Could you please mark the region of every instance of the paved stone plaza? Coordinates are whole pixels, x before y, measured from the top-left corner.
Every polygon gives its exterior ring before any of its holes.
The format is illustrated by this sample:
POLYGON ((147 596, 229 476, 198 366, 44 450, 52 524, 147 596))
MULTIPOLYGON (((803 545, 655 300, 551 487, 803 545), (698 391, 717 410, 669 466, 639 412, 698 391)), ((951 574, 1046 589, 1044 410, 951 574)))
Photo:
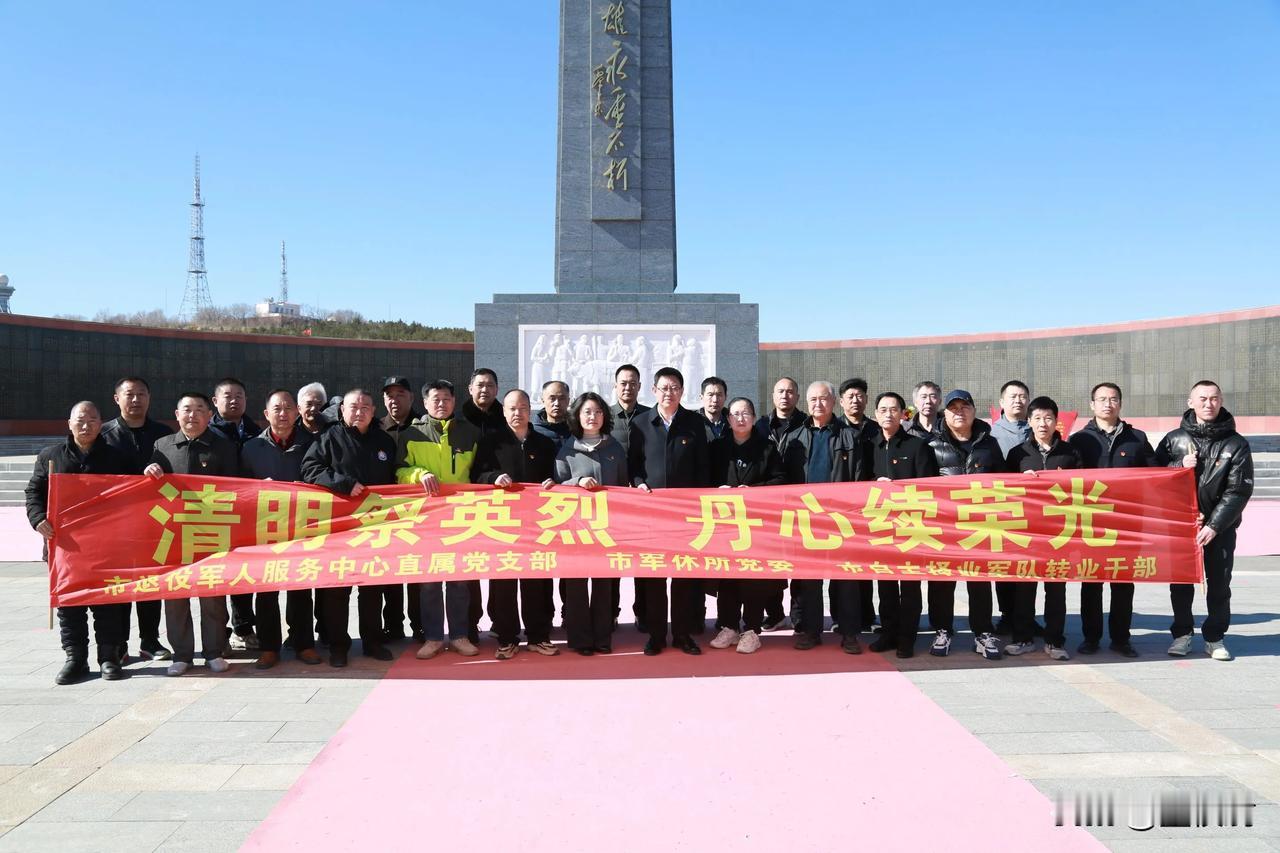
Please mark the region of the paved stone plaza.
MULTIPOLYGON (((0 850, 214 851, 236 849, 269 814, 385 674, 389 666, 354 655, 349 670, 302 666, 291 659, 266 674, 241 661, 221 678, 197 667, 193 676, 165 678, 162 664, 132 664, 128 681, 55 687, 52 679, 61 662, 56 633, 48 629, 46 570, 41 563, 1 563, 0 589, 7 604, 0 617, 0 850)), ((1161 851, 1280 850, 1280 653, 1280 558, 1244 558, 1237 562, 1233 606, 1237 614, 1228 641, 1238 660, 1219 664, 1197 653, 1184 661, 1167 657, 1167 593, 1163 587, 1138 587, 1134 640, 1143 657, 1130 662, 1108 653, 1053 664, 1041 654, 989 664, 969 653, 962 636, 950 658, 889 659, 928 697, 1045 794, 1084 791, 1116 795, 1119 827, 1092 830, 1112 849, 1161 851), (1123 804, 1171 789, 1247 793, 1257 804, 1252 828, 1129 830, 1123 804)), ((788 709, 788 663, 804 659, 785 636, 773 635, 753 660, 785 666, 754 674, 753 693, 788 709)), ((681 674, 724 675, 742 656, 708 650, 701 659, 548 659, 569 666, 679 666, 681 674)), ((921 803, 933 797, 962 798, 978 810, 1000 810, 951 769, 943 779, 923 765, 918 774, 921 803)), ((739 678, 699 678, 707 714, 720 714, 717 694, 739 678)), ((497 709, 482 706, 460 715, 483 730, 502 721, 497 709)), ((783 776, 796 756, 758 755, 752 761, 783 776)), ((579 696, 607 682, 584 678, 560 683, 579 696)), ((532 757, 511 755, 509 773, 531 773, 532 757)), ((524 681, 494 679, 516 704, 524 681)), ((504 664, 491 663, 492 640, 483 644, 484 679, 504 664)), ((853 704, 849 711, 850 727, 876 728, 853 704)), ((855 783, 873 790, 878 773, 868 766, 855 783)), ((993 836, 988 849, 1022 849, 1013 840, 993 836)), ((853 663, 829 643, 814 653, 853 663)), ((649 678, 622 681, 640 697, 649 678)), ((1071 648, 1080 640, 1077 620, 1067 623, 1071 648)), ((695 819, 699 792, 693 791, 686 818, 695 819)), ((856 739, 837 747, 855 752, 860 748, 856 739)))

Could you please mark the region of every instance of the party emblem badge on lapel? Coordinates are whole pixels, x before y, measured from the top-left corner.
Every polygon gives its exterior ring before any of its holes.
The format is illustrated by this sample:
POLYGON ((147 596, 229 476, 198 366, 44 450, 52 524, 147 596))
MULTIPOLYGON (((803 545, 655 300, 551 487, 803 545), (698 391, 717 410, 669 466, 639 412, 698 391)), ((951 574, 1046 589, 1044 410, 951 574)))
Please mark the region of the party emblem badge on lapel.
POLYGON ((385 462, 389 459, 385 451, 379 450, 377 456, 378 461, 385 462))

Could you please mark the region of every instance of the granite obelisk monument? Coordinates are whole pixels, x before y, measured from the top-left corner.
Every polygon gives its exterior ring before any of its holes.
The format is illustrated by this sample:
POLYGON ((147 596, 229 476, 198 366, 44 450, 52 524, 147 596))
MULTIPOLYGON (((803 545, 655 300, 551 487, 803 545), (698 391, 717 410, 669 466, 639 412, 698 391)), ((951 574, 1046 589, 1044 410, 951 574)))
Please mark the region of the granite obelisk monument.
POLYGON ((476 365, 495 369, 503 387, 524 387, 536 396, 542 383, 553 378, 567 381, 574 395, 591 389, 609 397, 617 365, 630 362, 642 369, 643 401, 648 402, 653 370, 665 365, 677 366, 685 376, 686 406, 696 406, 700 381, 715 374, 727 380, 730 395, 756 394, 758 366, 758 305, 741 303, 737 294, 677 293, 670 0, 562 0, 560 20, 559 106, 554 294, 496 294, 491 302, 476 305, 476 365))

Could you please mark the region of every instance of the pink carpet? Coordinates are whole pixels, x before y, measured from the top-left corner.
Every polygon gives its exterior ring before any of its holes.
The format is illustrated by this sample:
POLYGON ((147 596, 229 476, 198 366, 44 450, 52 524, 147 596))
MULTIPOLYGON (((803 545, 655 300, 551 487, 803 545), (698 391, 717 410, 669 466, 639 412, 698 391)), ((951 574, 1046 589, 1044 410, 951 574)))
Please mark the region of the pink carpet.
POLYGON ((31 527, 27 519, 25 509, 21 507, 0 507, 0 562, 40 561, 42 557, 42 539, 31 527))
POLYGON ((844 848, 853 836, 858 849, 1103 850, 1084 830, 1054 827, 1050 802, 878 655, 846 656, 833 644, 805 654, 789 650, 790 636, 769 637, 758 655, 707 651, 697 660, 669 650, 657 658, 644 658, 634 635, 610 657, 519 657, 510 663, 451 655, 421 663, 406 652, 242 848, 249 851, 434 848, 536 851, 844 848))
POLYGON ((1246 506, 1241 525, 1238 529, 1237 536, 1236 556, 1264 556, 1280 554, 1280 500, 1268 500, 1251 500, 1246 506))

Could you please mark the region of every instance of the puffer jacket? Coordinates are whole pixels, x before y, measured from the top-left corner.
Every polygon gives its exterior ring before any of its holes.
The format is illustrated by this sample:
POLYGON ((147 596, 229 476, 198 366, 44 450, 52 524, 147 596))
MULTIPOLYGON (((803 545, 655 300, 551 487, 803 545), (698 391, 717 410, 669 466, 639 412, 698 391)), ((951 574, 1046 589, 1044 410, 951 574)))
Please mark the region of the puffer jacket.
POLYGON ((1181 427, 1165 435, 1155 453, 1157 466, 1180 467, 1184 457, 1194 451, 1198 454, 1196 468, 1198 504, 1207 525, 1219 533, 1239 526, 1243 510, 1253 492, 1253 466, 1250 445, 1236 430, 1233 416, 1224 407, 1212 423, 1201 424, 1189 408, 1183 415, 1181 427))
POLYGON ((960 443, 940 418, 935 424, 935 429, 928 442, 935 455, 940 475, 959 475, 983 473, 1000 473, 1007 470, 1004 455, 988 423, 980 419, 974 419, 968 451, 961 447, 960 443))
POLYGON ((467 483, 471 481, 470 473, 480 435, 480 430, 464 418, 457 415, 443 422, 428 415, 414 421, 412 426, 402 431, 397 439, 396 466, 396 483, 420 483, 427 473, 434 474, 439 482, 449 484, 467 483))

